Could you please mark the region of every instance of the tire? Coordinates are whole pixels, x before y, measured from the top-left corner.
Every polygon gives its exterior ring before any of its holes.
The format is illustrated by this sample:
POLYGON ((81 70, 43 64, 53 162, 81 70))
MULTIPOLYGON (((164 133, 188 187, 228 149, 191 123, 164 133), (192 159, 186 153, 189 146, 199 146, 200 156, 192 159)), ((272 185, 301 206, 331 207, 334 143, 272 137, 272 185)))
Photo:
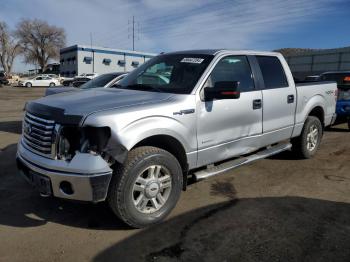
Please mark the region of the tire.
POLYGON ((299 137, 292 139, 292 149, 295 154, 299 157, 304 159, 308 159, 313 157, 316 153, 322 139, 323 133, 323 126, 318 118, 313 116, 309 116, 306 120, 301 134, 299 137), (314 133, 311 131, 317 132, 317 136, 313 136, 314 133))
POLYGON ((54 84, 53 82, 49 84, 49 87, 54 87, 55 86, 55 82, 54 84))
POLYGON ((28 82, 24 85, 28 88, 32 87, 32 84, 29 82, 28 82))
POLYGON ((350 119, 348 119, 348 128, 350 132, 350 119))
POLYGON ((157 223, 163 220, 171 211, 175 206, 181 194, 183 181, 182 176, 182 169, 177 159, 171 153, 159 148, 146 146, 134 149, 129 153, 125 164, 116 166, 114 172, 111 182, 107 201, 113 212, 123 221, 130 226, 136 228, 146 227, 157 223), (157 173, 159 169, 159 175, 155 175, 152 179, 152 173, 157 173), (160 193, 162 198, 158 197, 160 193), (149 196, 155 194, 157 196, 149 196), (137 182, 142 180, 142 183, 137 182), (158 203, 158 210, 156 207, 158 203))

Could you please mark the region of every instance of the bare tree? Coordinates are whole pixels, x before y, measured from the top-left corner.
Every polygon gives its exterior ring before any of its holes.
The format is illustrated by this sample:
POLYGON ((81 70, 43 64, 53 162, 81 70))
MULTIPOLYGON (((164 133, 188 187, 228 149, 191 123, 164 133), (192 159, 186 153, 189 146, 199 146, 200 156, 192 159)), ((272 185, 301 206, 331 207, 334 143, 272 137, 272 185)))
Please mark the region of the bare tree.
POLYGON ((13 64, 15 57, 19 54, 21 50, 20 46, 18 42, 14 37, 13 33, 9 30, 7 24, 4 22, 0 22, 0 63, 6 73, 11 73, 13 64))
POLYGON ((42 72, 45 71, 50 60, 59 59, 59 49, 65 46, 66 39, 66 35, 64 29, 54 26, 48 24, 47 22, 36 19, 32 20, 26 19, 20 22, 17 26, 16 34, 20 41, 26 63, 30 63, 37 64, 41 67, 42 72))

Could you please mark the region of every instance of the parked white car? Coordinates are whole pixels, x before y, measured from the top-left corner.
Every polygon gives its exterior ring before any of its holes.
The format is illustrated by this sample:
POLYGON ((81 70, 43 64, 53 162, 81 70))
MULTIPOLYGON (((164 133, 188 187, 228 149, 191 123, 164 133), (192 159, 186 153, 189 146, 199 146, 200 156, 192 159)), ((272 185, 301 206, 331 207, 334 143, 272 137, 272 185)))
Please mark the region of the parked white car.
POLYGON ((60 85, 60 83, 58 79, 47 76, 38 76, 31 79, 21 80, 18 83, 19 86, 31 87, 34 86, 42 86, 46 87, 49 86, 51 87, 60 85))
POLYGON ((76 78, 86 78, 93 79, 99 75, 98 73, 84 73, 80 75, 75 77, 76 78))

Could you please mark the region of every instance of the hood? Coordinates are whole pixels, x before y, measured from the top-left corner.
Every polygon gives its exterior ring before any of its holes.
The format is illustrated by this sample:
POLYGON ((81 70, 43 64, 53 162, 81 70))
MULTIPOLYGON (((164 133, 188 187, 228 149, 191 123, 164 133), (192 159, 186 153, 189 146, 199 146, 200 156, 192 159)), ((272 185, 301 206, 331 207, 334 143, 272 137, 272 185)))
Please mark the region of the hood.
POLYGON ((26 108, 29 112, 47 117, 52 117, 53 114, 50 116, 50 111, 60 113, 62 120, 66 115, 79 116, 84 116, 99 111, 119 108, 136 105, 154 103, 170 98, 173 94, 168 93, 150 92, 133 90, 102 88, 94 88, 96 89, 85 90, 81 90, 78 92, 66 92, 44 97, 30 102, 26 106, 26 108))
POLYGON ((59 87, 53 88, 51 87, 46 89, 45 96, 47 96, 60 93, 76 91, 78 91, 81 89, 70 87, 59 87))

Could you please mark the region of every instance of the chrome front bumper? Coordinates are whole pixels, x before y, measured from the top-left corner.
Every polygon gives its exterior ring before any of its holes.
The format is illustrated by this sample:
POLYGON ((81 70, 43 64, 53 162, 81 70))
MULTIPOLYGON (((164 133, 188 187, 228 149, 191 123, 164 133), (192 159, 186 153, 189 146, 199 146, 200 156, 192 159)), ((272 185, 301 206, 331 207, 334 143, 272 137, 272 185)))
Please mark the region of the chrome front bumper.
POLYGON ((44 195, 52 195, 56 197, 61 198, 84 201, 97 202, 103 201, 106 199, 110 181, 112 176, 112 170, 104 160, 98 155, 93 155, 85 153, 77 153, 71 161, 57 160, 46 158, 38 155, 25 148, 20 141, 18 145, 17 156, 17 165, 20 173, 44 195))

